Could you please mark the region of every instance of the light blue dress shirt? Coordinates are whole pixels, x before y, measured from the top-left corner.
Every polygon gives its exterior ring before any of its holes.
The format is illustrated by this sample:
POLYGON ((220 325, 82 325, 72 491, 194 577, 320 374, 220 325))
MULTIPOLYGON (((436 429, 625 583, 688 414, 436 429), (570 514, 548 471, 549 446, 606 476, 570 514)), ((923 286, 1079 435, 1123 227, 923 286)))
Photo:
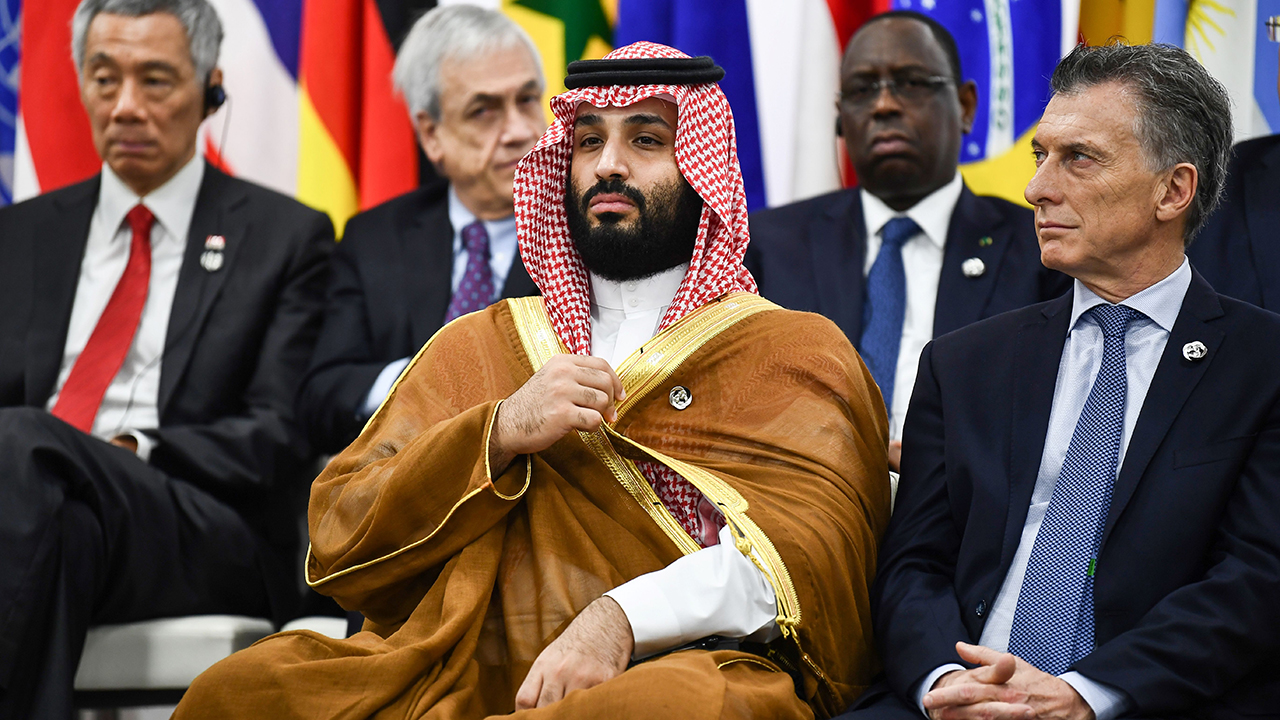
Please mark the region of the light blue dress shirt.
MULTIPOLYGON (((1031 503, 1017 550, 979 640, 979 645, 1006 653, 1014 615, 1030 556, 1056 483, 1074 430, 1102 361, 1104 334, 1088 310, 1107 302, 1076 279, 1069 328, 1059 367, 1046 440, 1031 503)), ((1119 303, 1145 314, 1131 323, 1125 339, 1127 389, 1118 470, 1123 467, 1126 450, 1143 403, 1192 279, 1189 261, 1185 260, 1170 276, 1119 303)), ((1123 692, 1072 671, 1059 676, 1080 694, 1100 720, 1112 720, 1127 709, 1128 699, 1123 692)), ((949 663, 934 670, 919 684, 915 696, 923 713, 923 697, 943 674, 963 667, 949 663)))
MULTIPOLYGON (((499 299, 513 263, 518 254, 518 246, 515 219, 513 215, 496 221, 483 221, 489 237, 490 265, 493 280, 494 294, 492 301, 499 299)), ((451 294, 455 292, 465 273, 468 257, 462 238, 462 230, 478 218, 465 207, 451 184, 447 192, 449 218, 453 231, 453 266, 451 276, 451 294)), ((369 418, 375 412, 411 359, 407 357, 392 362, 385 366, 373 383, 364 403, 362 420, 369 418)))

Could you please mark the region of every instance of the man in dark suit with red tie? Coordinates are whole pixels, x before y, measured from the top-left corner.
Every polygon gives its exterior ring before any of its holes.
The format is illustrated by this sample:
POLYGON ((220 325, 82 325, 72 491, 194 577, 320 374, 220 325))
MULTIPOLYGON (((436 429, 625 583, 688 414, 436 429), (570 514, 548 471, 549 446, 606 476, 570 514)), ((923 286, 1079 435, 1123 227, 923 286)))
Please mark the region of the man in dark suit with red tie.
POLYGON ((395 198, 350 219, 335 254, 324 325, 299 401, 299 414, 319 450, 336 454, 354 439, 415 353, 446 323, 465 313, 485 308, 499 298, 538 294, 517 250, 512 189, 516 163, 532 148, 546 126, 542 100, 544 84, 536 48, 522 29, 503 14, 469 5, 436 7, 417 21, 398 52, 394 80, 407 101, 422 150, 444 180, 395 198))
POLYGON ((105 164, 99 176, 0 211, 0 467, 0 718, 71 718, 72 683, 88 626, 186 614, 227 613, 285 618, 298 603, 296 515, 309 480, 308 447, 294 423, 293 400, 318 330, 333 227, 325 216, 271 191, 230 177, 207 164, 195 151, 199 124, 224 100, 216 61, 223 30, 206 0, 83 0, 73 20, 73 50, 95 145, 105 164))

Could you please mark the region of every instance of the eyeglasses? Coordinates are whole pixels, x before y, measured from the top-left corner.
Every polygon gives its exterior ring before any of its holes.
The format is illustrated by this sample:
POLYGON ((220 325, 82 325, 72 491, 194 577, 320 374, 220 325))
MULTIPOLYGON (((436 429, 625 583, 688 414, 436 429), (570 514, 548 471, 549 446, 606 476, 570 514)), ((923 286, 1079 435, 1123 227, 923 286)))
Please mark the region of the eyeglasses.
POLYGON ((1280 16, 1273 16, 1268 18, 1265 24, 1267 28, 1269 40, 1273 42, 1280 42, 1280 16))
POLYGON ((840 101, 855 107, 868 105, 877 99, 883 89, 887 89, 890 93, 900 100, 908 102, 919 102, 930 98, 939 90, 953 82, 953 78, 945 76, 909 75, 891 78, 865 79, 851 81, 843 86, 839 96, 840 101))

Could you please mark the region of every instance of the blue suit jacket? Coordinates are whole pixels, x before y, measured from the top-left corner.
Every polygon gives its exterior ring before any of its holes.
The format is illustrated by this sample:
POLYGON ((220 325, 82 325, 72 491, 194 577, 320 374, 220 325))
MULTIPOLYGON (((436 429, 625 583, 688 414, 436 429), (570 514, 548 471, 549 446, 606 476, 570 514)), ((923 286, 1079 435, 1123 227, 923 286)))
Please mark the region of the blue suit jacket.
MULTIPOLYGON (((1095 575, 1096 649, 1073 667, 1087 677, 1126 691, 1140 715, 1234 718, 1265 713, 1274 718, 1280 683, 1273 666, 1280 654, 1280 372, 1280 316, 1217 294, 1196 272, 1153 379, 1116 481, 1095 575), (1196 339, 1207 345, 1208 355, 1195 363, 1183 358, 1182 346, 1196 339)), ((918 709, 904 715, 909 690, 939 664, 959 662, 954 643, 977 641, 1019 543, 1041 459, 1073 298, 1067 296, 983 321, 934 341, 924 350, 905 428, 901 480, 894 513, 883 541, 872 599, 875 632, 889 688, 862 698, 858 717, 919 717, 918 709)))
MULTIPOLYGON (((751 241, 744 261, 754 275, 763 296, 789 309, 821 313, 837 324, 856 347, 860 340, 863 316, 865 229, 860 196, 855 187, 754 214, 750 218, 751 241)), ((986 317, 1062 295, 1070 285, 1070 279, 1041 265, 1032 211, 998 198, 975 195, 965 186, 954 210, 948 231, 936 303, 934 333, 936 337, 986 317), (978 278, 965 277, 961 269, 963 261, 975 257, 982 260, 987 270, 978 278)))
POLYGON ((1234 148, 1222 203, 1187 252, 1193 264, 1220 293, 1275 311, 1280 311, 1280 133, 1242 143, 1234 148))

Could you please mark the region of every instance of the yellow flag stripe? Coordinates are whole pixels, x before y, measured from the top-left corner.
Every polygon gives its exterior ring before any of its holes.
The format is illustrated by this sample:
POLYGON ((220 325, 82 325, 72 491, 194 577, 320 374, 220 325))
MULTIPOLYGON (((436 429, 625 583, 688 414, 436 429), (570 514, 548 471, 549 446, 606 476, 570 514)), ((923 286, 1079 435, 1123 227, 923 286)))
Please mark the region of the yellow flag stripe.
POLYGON ((297 190, 297 200, 329 215, 340 237, 346 221, 359 210, 358 193, 352 172, 312 103, 304 79, 300 84, 299 160, 297 190))
POLYGON ((973 191, 978 194, 997 196, 1030 208, 1024 197, 1024 189, 1035 173, 1035 164, 1029 144, 1037 126, 1033 124, 1022 136, 1017 139, 1012 147, 996 158, 961 165, 960 169, 965 181, 973 191))

